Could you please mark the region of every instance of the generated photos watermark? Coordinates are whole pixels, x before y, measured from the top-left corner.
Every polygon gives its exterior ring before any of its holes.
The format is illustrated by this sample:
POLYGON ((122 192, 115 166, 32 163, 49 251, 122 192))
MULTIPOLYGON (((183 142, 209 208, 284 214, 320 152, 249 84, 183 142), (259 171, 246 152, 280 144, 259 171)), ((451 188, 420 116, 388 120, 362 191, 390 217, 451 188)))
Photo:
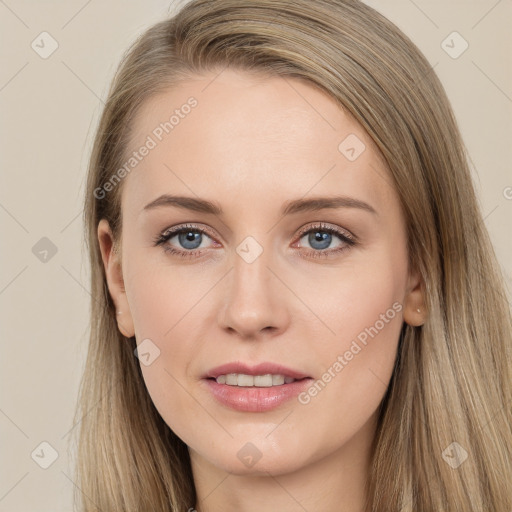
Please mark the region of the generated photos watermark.
POLYGON ((197 98, 191 97, 179 108, 175 109, 173 113, 167 121, 162 122, 152 130, 151 134, 147 135, 144 144, 137 150, 132 152, 132 156, 126 160, 122 166, 100 187, 96 188, 93 193, 95 198, 99 200, 105 198, 108 192, 110 192, 152 151, 174 128, 180 124, 181 120, 185 119, 198 104, 197 98))
POLYGON ((327 385, 331 381, 367 346, 370 337, 372 340, 404 307, 397 300, 385 313, 381 313, 378 320, 371 326, 366 328, 358 334, 356 338, 352 341, 350 347, 342 354, 337 356, 336 360, 331 365, 323 374, 321 378, 312 383, 309 388, 298 395, 298 401, 304 405, 310 403, 311 399, 317 396, 327 385))

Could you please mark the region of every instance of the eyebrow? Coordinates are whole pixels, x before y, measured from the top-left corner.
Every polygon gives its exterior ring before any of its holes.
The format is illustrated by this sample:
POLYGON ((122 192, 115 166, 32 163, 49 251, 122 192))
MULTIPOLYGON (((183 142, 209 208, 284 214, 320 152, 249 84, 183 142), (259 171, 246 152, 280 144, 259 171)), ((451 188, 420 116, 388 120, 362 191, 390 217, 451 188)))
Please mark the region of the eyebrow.
MULTIPOLYGON (((325 209, 350 208, 356 208, 378 215, 377 211, 369 204, 363 201, 353 198, 345 196, 332 196, 330 197, 315 197, 308 199, 298 199, 286 202, 283 206, 281 212, 282 216, 306 212, 318 211, 325 209)), ((223 214, 223 210, 217 203, 203 199, 184 196, 180 196, 165 194, 159 197, 145 206, 143 211, 151 210, 162 207, 174 207, 202 213, 210 214, 219 216, 223 214)))

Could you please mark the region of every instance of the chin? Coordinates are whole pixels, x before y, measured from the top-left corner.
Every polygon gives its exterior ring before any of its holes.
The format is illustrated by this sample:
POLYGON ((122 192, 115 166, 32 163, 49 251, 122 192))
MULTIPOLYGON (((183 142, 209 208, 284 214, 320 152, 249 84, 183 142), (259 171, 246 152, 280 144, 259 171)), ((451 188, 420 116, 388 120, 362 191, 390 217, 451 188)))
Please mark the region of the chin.
POLYGON ((197 447, 200 449, 194 450, 201 458, 220 470, 241 476, 268 476, 269 472, 273 476, 289 473, 309 464, 314 457, 305 451, 306 440, 302 439, 300 444, 295 437, 291 443, 281 438, 265 438, 268 434, 268 429, 263 433, 253 436, 247 435, 236 437, 228 442, 219 440, 213 449, 211 444, 197 447))
POLYGON ((299 469, 305 465, 305 461, 296 459, 296 456, 285 457, 274 454, 262 454, 259 460, 254 459, 253 461, 248 460, 245 462, 240 460, 236 454, 234 457, 228 457, 224 454, 221 458, 209 461, 222 470, 238 476, 267 476, 270 474, 276 476, 292 472, 299 469))

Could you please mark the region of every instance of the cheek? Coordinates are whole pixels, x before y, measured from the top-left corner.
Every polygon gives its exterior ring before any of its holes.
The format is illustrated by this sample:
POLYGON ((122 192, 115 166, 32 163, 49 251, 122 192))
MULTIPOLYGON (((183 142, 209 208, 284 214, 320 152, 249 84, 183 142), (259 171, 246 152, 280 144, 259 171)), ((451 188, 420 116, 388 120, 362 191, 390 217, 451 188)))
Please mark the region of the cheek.
POLYGON ((141 268, 135 272, 127 272, 131 277, 125 284, 135 328, 135 333, 138 345, 149 349, 151 364, 145 365, 143 356, 140 360, 141 369, 148 392, 156 408, 165 421, 186 443, 189 439, 191 418, 182 412, 191 410, 191 395, 186 389, 188 385, 189 366, 200 349, 199 345, 204 337, 199 334, 201 323, 206 321, 204 306, 206 297, 213 284, 196 272, 181 272, 166 266, 151 266, 141 260, 137 263, 137 259, 132 254, 131 268, 141 268), (174 413, 181 410, 180 414, 174 413))
POLYGON ((376 410, 384 395, 393 371, 401 328, 403 324, 402 303, 406 278, 405 256, 397 251, 382 251, 378 257, 374 254, 367 261, 361 256, 353 266, 348 266, 341 271, 335 287, 326 280, 317 281, 316 293, 310 296, 311 306, 334 333, 327 332, 315 349, 322 368, 322 373, 312 386, 299 397, 299 401, 308 412, 308 418, 314 418, 315 428, 323 429, 326 436, 335 432, 331 442, 335 443, 359 430, 376 410))
MULTIPOLYGON (((380 319, 369 322, 353 337, 341 336, 337 343, 325 348, 322 358, 324 371, 298 399, 303 412, 298 414, 305 419, 304 427, 308 430, 314 429, 319 443, 317 451, 326 454, 345 444, 362 429, 375 414, 385 394, 393 371, 399 337, 402 324, 401 313, 391 307, 383 309, 385 321, 380 319)), ((399 309, 400 305, 397 301, 395 308, 399 309)))
MULTIPOLYGON (((337 267, 319 267, 311 272, 288 271, 286 279, 294 284, 294 291, 307 305, 318 321, 314 320, 320 327, 318 337, 323 343, 313 348, 321 354, 336 354, 359 335, 364 338, 365 329, 376 325, 381 332, 396 316, 400 317, 393 332, 400 331, 401 312, 407 278, 406 250, 400 250, 401 245, 382 244, 372 250, 362 250, 352 253, 337 267), (388 315, 381 319, 381 315, 385 315, 388 310, 388 315)), ((303 319, 298 315, 291 320, 299 324, 303 324, 303 319)))
POLYGON ((142 253, 138 255, 132 255, 127 265, 129 279, 125 282, 126 292, 129 299, 130 310, 133 318, 137 340, 152 338, 160 344, 172 342, 173 337, 183 321, 187 322, 189 315, 194 316, 194 310, 208 291, 212 284, 204 278, 204 273, 181 270, 179 266, 166 263, 142 253))

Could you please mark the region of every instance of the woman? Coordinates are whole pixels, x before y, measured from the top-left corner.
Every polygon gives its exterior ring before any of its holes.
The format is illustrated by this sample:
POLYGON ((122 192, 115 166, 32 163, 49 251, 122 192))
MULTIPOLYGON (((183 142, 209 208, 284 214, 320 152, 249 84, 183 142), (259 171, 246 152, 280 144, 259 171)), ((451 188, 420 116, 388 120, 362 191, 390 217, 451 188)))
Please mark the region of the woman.
POLYGON ((461 138, 443 88, 420 51, 392 24, 370 7, 354 0, 192 0, 174 17, 150 28, 127 53, 112 84, 94 144, 88 178, 85 218, 92 273, 91 339, 77 416, 81 426, 77 468, 82 510, 137 511, 298 510, 347 511, 509 511, 512 507, 511 316, 501 277, 476 199, 461 138))

